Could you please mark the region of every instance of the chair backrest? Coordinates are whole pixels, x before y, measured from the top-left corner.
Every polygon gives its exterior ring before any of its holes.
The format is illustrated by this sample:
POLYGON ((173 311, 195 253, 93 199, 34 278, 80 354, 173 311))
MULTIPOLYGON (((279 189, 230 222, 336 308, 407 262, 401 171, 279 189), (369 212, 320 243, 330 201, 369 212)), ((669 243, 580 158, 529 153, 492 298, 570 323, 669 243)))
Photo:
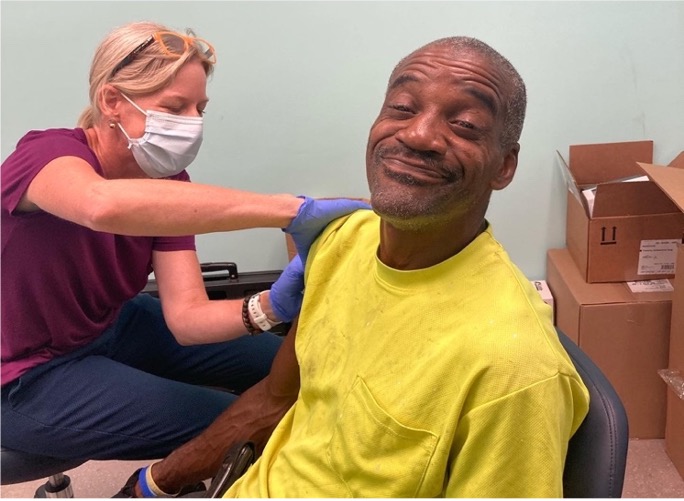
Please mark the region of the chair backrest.
POLYGON ((570 441, 565 466, 563 478, 564 498, 614 498, 621 497, 624 479, 629 438, 628 422, 624 407, 617 393, 602 372, 584 352, 562 332, 558 330, 560 340, 570 357, 590 394, 590 405, 587 417, 570 441))

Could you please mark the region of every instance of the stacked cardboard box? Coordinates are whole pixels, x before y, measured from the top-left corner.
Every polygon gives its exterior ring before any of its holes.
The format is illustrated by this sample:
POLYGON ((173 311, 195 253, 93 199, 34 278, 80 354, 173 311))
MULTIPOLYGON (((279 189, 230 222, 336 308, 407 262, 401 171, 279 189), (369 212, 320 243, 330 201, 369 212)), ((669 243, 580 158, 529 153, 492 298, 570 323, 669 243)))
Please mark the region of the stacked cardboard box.
POLYGON ((605 283, 589 284, 583 278, 567 249, 551 249, 547 255, 547 281, 554 295, 556 325, 586 352, 601 369, 614 386, 626 409, 632 438, 663 438, 665 429, 666 389, 657 371, 667 366, 668 354, 672 292, 665 289, 652 292, 632 292, 627 283, 605 283))
POLYGON ((637 141, 631 142, 570 146, 567 164, 559 153, 559 160, 568 188, 566 236, 566 245, 585 279, 588 283, 668 278, 674 276, 674 259, 677 242, 681 241, 684 215, 672 200, 653 181, 624 182, 632 178, 645 179, 645 174, 638 162, 652 163, 653 141, 637 141), (593 193, 591 205, 586 197, 585 192, 593 193))
POLYGON ((568 162, 559 154, 559 162, 568 186, 568 205, 566 225, 566 249, 553 249, 547 253, 547 282, 554 296, 556 324, 594 360, 615 387, 626 408, 632 438, 660 438, 665 437, 667 390, 657 371, 668 367, 673 291, 671 279, 675 273, 677 251, 684 235, 684 213, 648 174, 643 166, 652 162, 653 143, 649 141, 571 146, 568 162))
MULTIPOLYGON (((667 384, 667 408, 665 434, 665 442, 666 450, 680 473, 684 478, 684 244, 680 243, 677 253, 677 270, 674 282, 674 292, 672 300, 672 311, 668 367, 659 372, 667 384)), ((680 209, 684 214, 684 152, 671 163, 677 169, 650 165, 641 165, 649 177, 658 184, 680 209)))

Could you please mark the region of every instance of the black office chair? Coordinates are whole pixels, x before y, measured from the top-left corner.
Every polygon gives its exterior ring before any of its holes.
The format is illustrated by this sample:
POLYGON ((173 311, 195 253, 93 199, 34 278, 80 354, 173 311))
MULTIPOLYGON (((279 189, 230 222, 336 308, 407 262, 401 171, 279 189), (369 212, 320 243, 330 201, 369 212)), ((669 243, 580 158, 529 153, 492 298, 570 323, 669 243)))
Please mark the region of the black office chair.
POLYGON ((624 480, 629 437, 628 421, 622 402, 613 387, 600 370, 584 352, 561 331, 557 330, 560 340, 570 357, 590 394, 590 405, 588 415, 569 443, 563 478, 564 498, 621 498, 624 480))
POLYGON ((75 468, 84 463, 86 459, 60 459, 17 451, 0 446, 0 484, 5 485, 20 483, 47 478, 46 483, 37 488, 34 498, 73 498, 74 495, 70 479, 64 472, 75 468))

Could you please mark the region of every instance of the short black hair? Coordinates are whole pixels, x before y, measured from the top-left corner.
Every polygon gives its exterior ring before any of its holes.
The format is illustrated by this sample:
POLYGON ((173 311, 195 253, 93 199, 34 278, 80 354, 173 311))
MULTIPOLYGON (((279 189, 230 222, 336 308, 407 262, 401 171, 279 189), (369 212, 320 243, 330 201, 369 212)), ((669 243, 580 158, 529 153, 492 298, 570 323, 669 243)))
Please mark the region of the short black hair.
POLYGON ((453 49, 454 53, 474 53, 485 57, 503 74, 509 86, 509 91, 505 101, 506 111, 504 119, 504 129, 501 139, 502 150, 507 150, 515 145, 520 139, 524 123, 527 102, 525 82, 510 61, 489 45, 475 38, 463 36, 453 36, 439 39, 426 44, 405 57, 396 65, 391 75, 393 75, 403 62, 414 54, 430 47, 437 46, 446 46, 453 49))

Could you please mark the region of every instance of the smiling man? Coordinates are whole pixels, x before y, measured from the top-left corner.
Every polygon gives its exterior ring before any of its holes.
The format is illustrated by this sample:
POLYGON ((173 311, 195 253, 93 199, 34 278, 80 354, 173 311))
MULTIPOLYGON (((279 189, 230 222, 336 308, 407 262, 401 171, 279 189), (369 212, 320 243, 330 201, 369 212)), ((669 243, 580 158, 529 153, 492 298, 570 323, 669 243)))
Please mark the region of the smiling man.
POLYGON ((516 171, 526 101, 524 82, 510 63, 488 45, 468 37, 436 40, 405 57, 392 72, 382 108, 370 131, 366 162, 373 211, 360 211, 332 222, 311 248, 305 276, 306 291, 297 331, 288 335, 267 378, 249 390, 199 438, 154 467, 155 478, 176 490, 179 480, 192 480, 186 465, 212 462, 235 441, 251 438, 264 453, 228 491, 225 496, 262 497, 562 497, 562 473, 569 440, 587 414, 588 392, 559 342, 551 320, 551 311, 495 238, 485 215, 492 192, 507 187, 516 171))

